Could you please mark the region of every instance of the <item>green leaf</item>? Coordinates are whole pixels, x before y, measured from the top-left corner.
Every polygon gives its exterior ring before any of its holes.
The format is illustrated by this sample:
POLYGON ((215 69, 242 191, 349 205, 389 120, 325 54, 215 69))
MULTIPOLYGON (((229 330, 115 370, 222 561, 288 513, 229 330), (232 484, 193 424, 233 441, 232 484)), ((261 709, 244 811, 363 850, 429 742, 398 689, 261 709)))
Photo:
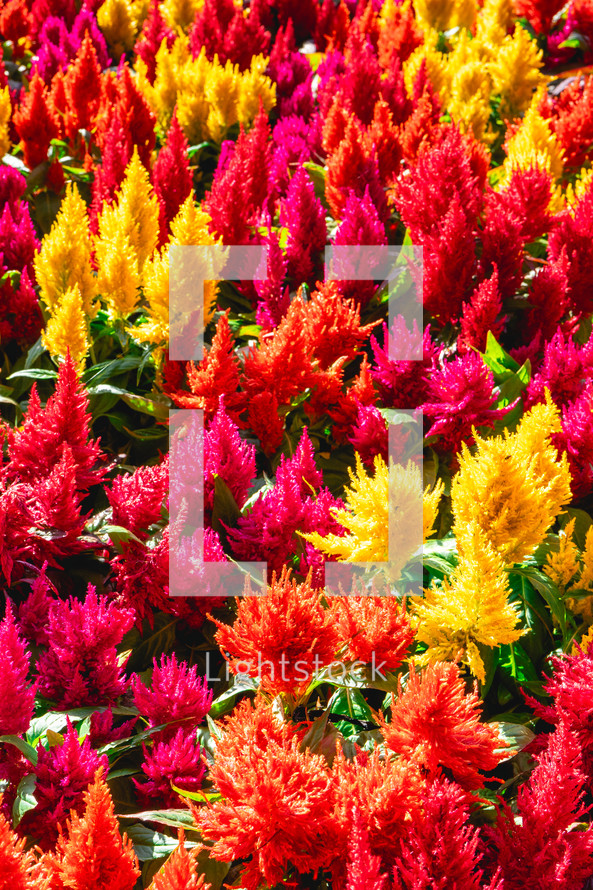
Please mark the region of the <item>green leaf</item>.
MULTIPOLYGON (((358 689, 340 688, 335 691, 328 704, 328 710, 332 715, 342 715, 351 719, 366 722, 374 720, 372 712, 362 694, 358 689)), ((353 736, 361 731, 361 727, 355 723, 348 721, 339 721, 334 724, 345 738, 353 736)))
POLYGON ((529 566, 513 567, 510 573, 526 577, 544 600, 550 609, 560 628, 563 636, 566 630, 567 618, 566 609, 558 590, 551 580, 535 567, 529 566))
POLYGON ((563 529, 573 517, 575 521, 573 534, 573 538, 580 550, 585 550, 586 536, 588 531, 593 525, 593 520, 589 514, 583 510, 577 508, 567 507, 561 517, 561 525, 563 529))
POLYGON ((26 759, 34 765, 36 765, 38 759, 36 750, 27 742, 15 735, 6 735, 4 736, 0 736, 0 743, 10 744, 17 748, 23 755, 26 759))
POLYGON ((122 544, 131 540, 143 546, 143 542, 133 533, 129 530, 121 526, 116 525, 106 524, 97 530, 96 534, 102 536, 109 537, 115 548, 122 553, 122 544))
POLYGON ((120 819, 133 819, 145 822, 160 824, 170 827, 194 830, 196 827, 191 812, 187 809, 167 809, 163 810, 144 811, 135 813, 118 815, 120 819))
MULTIPOLYGON (((178 847, 177 839, 153 830, 144 825, 138 823, 125 827, 125 833, 132 842, 138 859, 143 862, 169 855, 178 847)), ((198 847, 198 842, 186 839, 185 844, 187 849, 198 847)))
POLYGON ((327 206, 325 192, 325 182, 326 172, 325 168, 317 164, 311 162, 307 162, 303 164, 310 177, 314 185, 315 195, 326 208, 327 206))
POLYGON ((241 679, 235 677, 232 686, 215 699, 210 710, 209 715, 212 719, 216 719, 232 710, 238 698, 249 692, 257 690, 258 686, 257 679, 250 677, 245 677, 241 679))
POLYGON ((492 721, 496 724, 500 736, 507 744, 496 749, 497 752, 508 754, 507 760, 511 758, 530 744, 535 737, 535 733, 528 727, 517 723, 500 722, 492 721))
POLYGON ((57 379, 57 371, 49 369, 39 368, 29 368, 27 369, 19 370, 10 375, 7 379, 9 380, 19 378, 24 378, 36 380, 47 379, 57 379))
POLYGON ((502 670, 509 675, 520 684, 530 681, 536 681, 539 679, 533 663, 520 643, 502 644, 500 650, 500 659, 499 663, 502 670))
POLYGON ((23 777, 19 783, 15 800, 13 804, 12 813, 13 826, 15 829, 27 811, 36 808, 37 802, 34 794, 36 781, 36 775, 33 773, 23 777))
POLYGON ((225 538, 226 532, 224 526, 235 527, 240 516, 241 512, 234 497, 227 484, 221 476, 215 474, 214 481, 214 493, 212 513, 212 528, 225 538))
POLYGON ((90 396, 104 395, 117 396, 123 400, 127 405, 140 413, 146 414, 153 417, 158 420, 164 420, 169 418, 169 402, 156 401, 148 398, 128 391, 119 387, 104 383, 101 383, 95 386, 89 387, 87 391, 90 396))
POLYGON ((490 330, 487 336, 486 352, 481 355, 486 365, 494 372, 508 371, 515 372, 519 371, 520 366, 517 361, 510 356, 497 341, 490 330))

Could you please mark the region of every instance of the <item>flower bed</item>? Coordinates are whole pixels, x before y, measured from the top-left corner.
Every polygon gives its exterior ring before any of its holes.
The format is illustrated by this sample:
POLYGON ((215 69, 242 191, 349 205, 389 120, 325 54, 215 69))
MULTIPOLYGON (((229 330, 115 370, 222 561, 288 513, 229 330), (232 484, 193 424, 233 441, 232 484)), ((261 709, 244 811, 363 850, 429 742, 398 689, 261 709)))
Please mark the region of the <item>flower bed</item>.
POLYGON ((593 517, 593 274, 593 77, 591 0, 552 4, 537 0, 367 0, 251 0, 85 0, 3 0, 0 6, 0 265, 0 578, 5 606, 0 624, 0 890, 243 888, 291 887, 360 890, 585 888, 593 881, 593 517), (226 280, 202 266, 203 300, 192 276, 188 291, 203 332, 203 357, 177 359, 174 300, 184 298, 190 247, 262 249, 265 265, 226 280), (323 259, 327 245, 352 257, 361 246, 393 259, 399 279, 422 294, 405 318, 401 291, 350 269, 335 281, 323 259), (191 418, 172 436, 173 417, 191 418))

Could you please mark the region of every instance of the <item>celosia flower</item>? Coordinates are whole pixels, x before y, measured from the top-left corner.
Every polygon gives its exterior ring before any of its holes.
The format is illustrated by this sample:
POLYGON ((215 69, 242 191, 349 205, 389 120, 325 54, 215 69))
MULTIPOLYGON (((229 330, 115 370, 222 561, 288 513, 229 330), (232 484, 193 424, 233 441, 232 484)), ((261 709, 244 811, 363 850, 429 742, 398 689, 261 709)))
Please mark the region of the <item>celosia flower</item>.
POLYGON ((407 614, 405 601, 401 603, 396 597, 356 596, 349 595, 335 600, 335 615, 339 640, 348 644, 344 658, 351 661, 361 661, 366 664, 377 663, 383 664, 386 670, 394 671, 401 665, 414 638, 414 633, 407 614))
POLYGON ((86 356, 90 346, 87 319, 85 315, 81 292, 77 284, 63 293, 53 308, 42 336, 42 343, 52 356, 64 359, 69 355, 79 368, 83 368, 86 356))
POLYGON ((55 221, 49 234, 43 239, 40 252, 35 259, 35 273, 40 289, 40 296, 49 309, 53 310, 62 296, 71 288, 78 284, 81 294, 84 312, 90 317, 94 317, 98 308, 95 302, 96 292, 96 282, 92 273, 88 217, 85 203, 76 187, 69 184, 55 221))
POLYGON ((205 485, 204 489, 205 507, 207 511, 212 509, 214 502, 215 479, 219 478, 224 481, 235 500, 239 509, 243 507, 252 481, 256 474, 255 457, 255 448, 241 439, 237 426, 225 411, 223 400, 221 396, 218 410, 204 435, 204 465, 205 485))
POLYGON ((587 161, 590 155, 593 138, 593 116, 591 112, 591 104, 593 93, 593 80, 590 76, 586 79, 576 78, 556 97, 549 97, 543 102, 545 110, 550 119, 551 125, 564 151, 565 165, 580 169, 587 161))
POLYGON ((434 368, 437 352, 430 335, 430 326, 426 327, 423 334, 423 361, 394 360, 390 358, 389 340, 406 354, 411 354, 418 339, 418 327, 415 320, 410 334, 402 317, 398 317, 394 322, 392 333, 388 333, 387 326, 383 324, 383 335, 384 345, 380 346, 374 335, 370 338, 373 350, 374 366, 371 371, 373 379, 377 384, 381 400, 386 407, 405 408, 416 407, 426 400, 426 395, 429 378, 428 372, 434 368))
MULTIPOLYGON (((353 191, 347 198, 339 226, 335 233, 332 243, 336 246, 361 245, 368 246, 388 244, 384 226, 367 187, 361 198, 353 191)), ((376 288, 372 282, 348 280, 348 262, 343 262, 340 256, 340 262, 336 263, 340 280, 340 288, 346 297, 352 299, 363 308, 372 298, 376 288)), ((356 261, 352 264, 356 267, 356 261)))
POLYGON ((92 784, 84 794, 83 805, 71 814, 67 827, 67 833, 60 835, 55 852, 46 858, 46 865, 52 877, 52 887, 75 887, 79 890, 132 890, 140 873, 139 865, 131 841, 120 833, 111 795, 100 770, 96 771, 92 784))
POLYGON ((499 340, 504 327, 506 316, 500 317, 502 310, 502 302, 498 287, 498 276, 497 269, 495 265, 492 275, 478 286, 463 307, 460 323, 460 334, 457 341, 458 352, 463 353, 473 348, 483 353, 486 348, 488 332, 492 333, 495 338, 499 340))
POLYGON ((111 707, 102 712, 96 710, 91 714, 89 734, 92 748, 100 748, 105 745, 114 741, 130 737, 133 728, 136 723, 138 718, 132 718, 131 720, 125 721, 117 728, 113 726, 113 712, 111 707))
POLYGON ((185 846, 184 832, 181 828, 178 835, 179 843, 164 865, 155 875, 150 886, 150 890, 210 890, 210 884, 206 884, 204 875, 196 876, 196 859, 199 848, 195 847, 189 851, 185 846))
POLYGON ((325 536, 316 531, 302 536, 324 553, 349 562, 389 562, 390 581, 395 581, 400 577, 401 570, 422 543, 422 490, 420 469, 410 460, 406 466, 392 463, 388 469, 383 459, 378 454, 374 461, 374 475, 370 476, 364 468, 358 453, 356 459, 356 475, 350 471, 351 483, 345 494, 345 508, 332 511, 336 521, 348 531, 345 535, 330 534, 325 536), (390 517, 395 528, 390 529, 390 517))
POLYGON ((285 199, 281 206, 281 222, 288 230, 286 249, 289 276, 297 286, 303 283, 310 283, 315 280, 320 270, 320 255, 326 243, 326 232, 325 213, 320 201, 316 198, 314 186, 304 167, 300 166, 291 179, 285 199))
POLYGON ((334 784, 323 756, 300 749, 300 737, 289 724, 279 722, 271 708, 258 701, 254 709, 250 701, 243 701, 223 726, 220 739, 215 740, 216 754, 210 777, 223 798, 198 810, 192 807, 195 820, 204 838, 212 842, 211 857, 223 861, 244 860, 241 875, 242 886, 249 890, 256 890, 263 883, 273 885, 283 880, 289 865, 301 875, 327 867, 336 855, 336 841, 342 837, 333 815, 335 797, 334 784))
POLYGON ((34 795, 37 802, 34 808, 26 812, 20 824, 22 831, 33 836, 44 849, 52 848, 59 835, 59 827, 64 828, 66 821, 72 810, 80 814, 84 808, 83 796, 99 767, 107 768, 108 762, 106 755, 99 757, 91 748, 88 735, 80 744, 74 727, 69 725, 63 741, 47 750, 39 743, 38 748, 38 761, 34 771, 36 777, 34 795))
POLYGON ((593 230, 593 181, 588 184, 585 191, 576 204, 557 217, 555 226, 549 237, 548 254, 551 261, 558 261, 564 250, 568 259, 567 282, 567 303, 575 312, 589 314, 593 309, 593 299, 591 295, 588 259, 588 248, 593 230))
POLYGON ((478 526, 507 565, 519 562, 539 544, 564 504, 570 501, 570 475, 566 455, 560 456, 550 441, 550 435, 561 430, 559 412, 552 403, 537 404, 523 416, 515 433, 488 439, 476 435, 477 451, 472 455, 464 443, 459 459, 460 468, 453 480, 451 492, 455 529, 462 537, 464 529, 478 526))
POLYGON ((178 663, 174 654, 169 657, 163 654, 159 665, 155 657, 150 690, 137 676, 134 682, 134 701, 141 715, 145 717, 152 727, 168 723, 178 724, 161 731, 158 738, 169 739, 180 729, 188 736, 202 721, 209 710, 214 692, 208 689, 206 677, 198 678, 196 666, 189 666, 182 662, 178 663))
POLYGON ((150 526, 161 519, 163 504, 168 494, 169 486, 169 466, 167 456, 161 463, 155 466, 138 467, 132 474, 117 476, 106 493, 112 508, 112 521, 114 525, 127 527, 137 538, 145 539, 150 526))
POLYGON ((144 759, 142 769, 148 781, 142 782, 132 780, 141 798, 147 806, 152 806, 155 800, 162 801, 165 807, 175 807, 179 805, 180 796, 172 786, 194 793, 200 789, 205 771, 205 767, 201 759, 201 749, 185 728, 179 728, 170 738, 156 742, 150 752, 143 744, 144 759))
POLYGON ((465 684, 456 664, 436 662, 419 673, 411 671, 405 691, 400 688, 398 697, 392 696, 391 721, 388 725, 380 713, 378 716, 387 748, 408 758, 418 765, 428 777, 437 778, 445 767, 451 772, 455 780, 466 789, 482 788, 484 779, 480 772, 491 770, 506 757, 496 726, 480 722, 480 701, 476 690, 466 695, 465 684))
POLYGON ((78 707, 89 704, 107 704, 113 702, 125 691, 127 684, 117 653, 116 647, 133 624, 133 613, 107 602, 107 596, 97 596, 94 587, 89 584, 84 602, 80 603, 76 599, 54 602, 50 608, 48 633, 49 641, 49 651, 41 655, 37 663, 39 675, 39 689, 44 696, 53 700, 59 708, 78 707))
POLYGON ((458 454, 464 441, 471 444, 476 426, 493 428, 496 421, 504 416, 515 404, 500 408, 494 408, 497 399, 493 374, 478 354, 471 352, 447 363, 440 369, 432 372, 428 383, 426 399, 421 410, 433 421, 426 434, 427 438, 435 437, 434 446, 438 451, 449 451, 453 454, 458 454))
POLYGON ((387 875, 381 872, 381 858, 373 855, 370 848, 368 834, 359 811, 355 809, 348 847, 349 857, 347 890, 386 890, 387 875))
POLYGON ((413 607, 418 622, 416 635, 419 642, 427 644, 428 649, 420 658, 425 663, 430 660, 463 660, 482 683, 485 679, 485 669, 479 646, 495 647, 515 642, 525 631, 515 628, 520 617, 509 601, 510 590, 502 559, 478 526, 470 525, 464 529, 458 542, 460 558, 449 579, 443 579, 439 586, 435 581, 422 598, 414 602, 413 607))
POLYGON ((20 605, 17 610, 18 618, 18 628, 21 634, 29 641, 39 646, 47 646, 49 641, 48 633, 49 613, 54 597, 50 595, 50 589, 53 593, 57 592, 46 573, 48 563, 44 562, 39 573, 31 583, 31 590, 27 597, 20 605))
MULTIPOLYGON (((354 758, 347 760, 338 746, 332 769, 338 800, 338 820, 344 830, 349 831, 352 821, 352 807, 357 809, 367 830, 370 849, 374 855, 379 855, 384 862, 390 862, 400 847, 400 843, 408 834, 410 827, 419 816, 420 794, 423 782, 421 772, 413 761, 403 758, 395 758, 386 752, 383 756, 378 746, 370 752, 360 750, 354 758)), ((343 855, 336 849, 337 854, 333 872, 338 874, 344 867, 343 855)))
POLYGON ((26 684, 29 667, 29 654, 21 638, 15 625, 11 603, 8 600, 5 617, 0 624, 0 683, 2 687, 0 694, 0 735, 20 735, 26 732, 33 714, 35 699, 35 686, 26 684))
POLYGON ((547 389, 555 404, 561 407, 569 405, 588 387, 593 376, 593 336, 582 346, 576 345, 570 335, 563 334, 562 330, 557 330, 551 340, 545 344, 543 361, 527 386, 526 403, 529 407, 537 402, 544 401, 547 389))
POLYGON ((156 70, 156 54, 164 39, 166 41, 166 45, 169 50, 176 37, 170 27, 166 24, 162 14, 161 3, 157 0, 151 0, 149 10, 140 35, 134 46, 134 50, 137 55, 145 64, 149 81, 153 83, 156 70))
POLYGON ((216 639, 234 673, 245 673, 258 679, 263 690, 273 696, 281 692, 291 693, 297 696, 307 688, 315 671, 332 662, 338 645, 334 611, 321 605, 321 591, 312 587, 310 575, 302 585, 290 578, 290 571, 284 570, 278 579, 274 576, 265 593, 260 596, 243 596, 238 602, 236 619, 232 627, 213 619, 217 627, 216 639))
POLYGON ((253 127, 249 133, 241 133, 229 162, 223 170, 215 176, 211 190, 206 199, 206 208, 212 219, 215 231, 225 244, 237 244, 246 243, 249 237, 250 227, 269 201, 270 187, 271 147, 269 143, 269 126, 266 116, 262 112, 257 117, 253 127))
POLYGON ((394 890, 414 890, 421 887, 463 886, 469 890, 503 890, 503 882, 498 874, 486 883, 481 867, 480 835, 477 828, 468 823, 469 807, 466 794, 455 784, 444 779, 438 778, 426 785, 422 797, 422 816, 415 820, 402 844, 394 869, 394 890))
POLYGON ((57 117, 48 100, 48 92, 39 74, 35 73, 31 79, 29 91, 23 97, 19 106, 15 111, 13 117, 14 125, 19 137, 23 142, 25 164, 29 169, 33 169, 39 164, 46 160, 51 140, 59 137, 59 125, 57 117))
POLYGON ((161 210, 161 243, 165 241, 170 224, 177 214, 181 206, 192 191, 193 183, 191 172, 189 168, 187 152, 189 146, 175 115, 167 136, 167 141, 159 153, 152 172, 152 179, 161 210))
POLYGON ((35 857, 32 850, 25 851, 26 838, 19 839, 2 811, 3 796, 0 794, 0 890, 32 890, 33 886, 32 873, 35 863, 35 857))
POLYGON ((575 735, 562 725, 551 736, 548 746, 526 784, 518 792, 518 821, 507 807, 499 817, 498 826, 491 834, 496 846, 496 863, 500 866, 505 888, 518 890, 535 881, 542 886, 565 888, 579 888, 591 874, 591 859, 593 852, 593 831, 590 825, 583 831, 574 829, 573 825, 585 816, 586 808, 583 804, 584 779, 581 768, 580 745, 575 735))
POLYGON ((553 445, 561 452, 565 452, 568 460, 571 477, 571 491, 575 500, 582 498, 590 492, 593 485, 593 384, 589 383, 588 388, 571 403, 562 409, 562 431, 552 437, 553 445))
POLYGON ((358 417, 348 437, 348 441, 352 444, 355 450, 360 456, 364 464, 368 466, 373 466, 374 458, 379 455, 386 461, 388 454, 388 431, 385 419, 378 409, 374 406, 366 406, 358 403, 358 417))
POLYGON ((270 43, 270 34, 261 23, 259 6, 253 5, 247 15, 230 0, 205 0, 195 17, 191 33, 190 47, 193 55, 198 56, 203 46, 210 61, 216 57, 224 65, 228 60, 239 65, 240 70, 249 69, 253 56, 268 54, 270 43))

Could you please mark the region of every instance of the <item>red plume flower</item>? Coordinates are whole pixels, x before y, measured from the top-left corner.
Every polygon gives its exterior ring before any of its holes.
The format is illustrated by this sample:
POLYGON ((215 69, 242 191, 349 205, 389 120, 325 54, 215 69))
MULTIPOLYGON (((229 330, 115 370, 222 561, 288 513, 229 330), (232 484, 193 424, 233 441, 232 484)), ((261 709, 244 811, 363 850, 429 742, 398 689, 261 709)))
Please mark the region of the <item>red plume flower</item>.
POLYGON ((477 692, 466 694, 464 682, 455 663, 438 662, 428 666, 422 673, 411 672, 407 687, 396 697, 392 696, 392 720, 388 725, 382 716, 379 717, 386 744, 389 749, 414 761, 430 776, 437 777, 443 767, 447 767, 461 786, 468 789, 481 788, 484 780, 479 770, 492 770, 507 755, 499 750, 504 747, 495 725, 480 723, 480 702, 477 692))

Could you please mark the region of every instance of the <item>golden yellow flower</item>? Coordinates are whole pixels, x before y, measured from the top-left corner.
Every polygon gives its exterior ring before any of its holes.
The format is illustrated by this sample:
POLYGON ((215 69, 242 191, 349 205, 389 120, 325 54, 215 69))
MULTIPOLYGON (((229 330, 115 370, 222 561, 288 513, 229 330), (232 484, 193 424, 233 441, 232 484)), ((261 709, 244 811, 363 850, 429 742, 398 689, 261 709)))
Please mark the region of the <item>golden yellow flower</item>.
POLYGON ((139 299, 138 290, 140 283, 137 252, 131 243, 127 232, 118 230, 118 225, 123 218, 117 214, 112 214, 102 219, 102 230, 96 244, 96 257, 98 268, 98 288, 102 297, 107 303, 111 318, 124 318, 136 309, 139 299), (106 232, 107 225, 112 222, 116 223, 114 231, 106 232))
POLYGON ((415 0, 414 6, 416 11, 416 15, 420 25, 425 28, 430 28, 440 32, 457 27, 471 28, 475 21, 478 7, 476 0, 415 0))
POLYGON ((515 134, 509 139, 505 146, 507 154, 504 164, 507 178, 514 167, 523 170, 535 165, 544 170, 549 171, 557 181, 561 176, 563 169, 563 151, 555 135, 550 128, 548 121, 543 118, 538 109, 541 99, 541 95, 538 91, 534 96, 522 122, 515 134))
POLYGON ((423 520, 422 484, 420 468, 410 460, 406 466, 390 463, 389 472, 385 462, 379 454, 374 458, 374 474, 370 475, 363 466, 360 456, 356 453, 356 473, 350 471, 351 485, 345 492, 346 508, 333 511, 336 519, 349 532, 343 537, 331 534, 323 536, 316 532, 301 535, 325 554, 343 561, 358 563, 389 563, 389 582, 398 580, 402 569, 420 547, 422 530, 420 526, 420 516, 423 520))
POLYGON ((82 367, 89 348, 88 327, 79 286, 76 284, 66 290, 55 304, 42 336, 42 342, 53 357, 65 358, 69 349, 73 361, 82 367))
POLYGON ((491 80, 486 67, 481 61, 476 60, 467 63, 459 68, 453 76, 450 89, 450 98, 447 108, 452 120, 458 123, 462 132, 472 131, 476 139, 489 141, 493 138, 493 134, 486 135, 486 129, 491 111, 490 104, 491 80))
POLYGON ((417 659, 422 663, 461 659, 482 683, 485 678, 484 664, 478 646, 494 647, 514 642, 525 632, 517 628, 518 616, 512 604, 508 602, 509 586, 501 556, 497 553, 480 526, 473 522, 465 531, 459 562, 450 577, 426 590, 424 598, 415 598, 411 604, 417 620, 416 640, 427 645, 429 649, 417 659))
POLYGON ((562 593, 569 587, 576 574, 580 573, 579 551, 572 539, 575 522, 573 517, 559 535, 559 549, 557 553, 548 553, 546 560, 546 564, 543 568, 544 573, 549 577, 562 593))
POLYGON ((436 93, 444 99, 447 94, 448 84, 448 77, 446 57, 436 49, 435 42, 437 34, 434 38, 427 36, 424 43, 415 50, 403 64, 404 83, 409 97, 413 97, 414 82, 424 60, 425 62, 427 75, 436 93))
POLYGON ((142 275, 142 281, 148 321, 139 326, 132 329, 133 336, 142 342, 147 342, 159 345, 163 345, 168 342, 169 332, 169 271, 168 248, 164 247, 161 252, 156 252, 145 264, 142 275))
POLYGON ((51 312, 63 294, 75 285, 79 287, 85 314, 92 318, 99 308, 95 301, 97 290, 91 264, 91 240, 86 206, 75 185, 69 183, 59 211, 49 234, 43 238, 40 251, 35 258, 35 272, 37 281, 40 286, 40 296, 51 312))
POLYGON ((494 55, 497 49, 504 41, 510 28, 514 21, 514 14, 512 0, 486 0, 477 16, 475 37, 484 47, 487 55, 494 55))
POLYGON ((483 530, 485 536, 507 565, 520 562, 539 545, 564 504, 571 501, 570 474, 566 454, 560 456, 550 441, 551 434, 561 429, 560 416, 555 405, 549 400, 545 403, 537 404, 523 416, 516 433, 485 439, 475 432, 476 450, 472 455, 464 443, 459 461, 460 467, 453 480, 451 491, 455 533, 462 547, 465 530, 475 524, 483 530))
POLYGON ((109 47, 115 56, 119 58, 122 53, 130 51, 134 47, 137 29, 137 24, 131 0, 105 0, 97 13, 97 21, 109 47))
POLYGON ((500 112, 503 118, 510 120, 525 112, 531 104, 534 92, 541 86, 545 79, 540 70, 543 65, 543 55, 536 42, 529 34, 526 29, 516 24, 513 34, 505 36, 501 44, 496 47, 496 52, 488 68, 493 81, 495 93, 501 96, 500 112))
POLYGON ((9 126, 12 111, 8 85, 0 89, 0 159, 9 152, 10 147, 9 126))
POLYGON ((423 540, 426 541, 435 531, 435 526, 440 500, 444 491, 444 484, 442 480, 438 480, 431 492, 430 485, 425 489, 423 499, 423 540))
POLYGON ((567 596, 565 600, 567 607, 575 614, 580 616, 587 625, 593 625, 593 526, 587 530, 585 542, 585 548, 581 555, 582 563, 582 567, 580 577, 574 580, 567 594, 572 590, 580 590, 591 591, 591 596, 576 598, 567 596))

